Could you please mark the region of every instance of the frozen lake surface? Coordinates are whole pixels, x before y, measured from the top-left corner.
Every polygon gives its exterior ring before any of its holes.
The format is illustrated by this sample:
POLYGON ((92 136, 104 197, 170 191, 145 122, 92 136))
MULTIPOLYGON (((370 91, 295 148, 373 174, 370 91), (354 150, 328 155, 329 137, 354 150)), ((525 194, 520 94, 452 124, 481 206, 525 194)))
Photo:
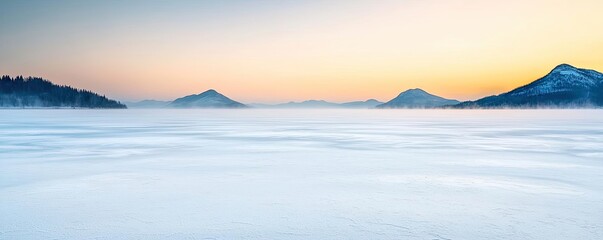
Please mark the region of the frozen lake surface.
POLYGON ((218 110, 1 110, 0 115, 0 239, 603 239, 603 110, 218 110))

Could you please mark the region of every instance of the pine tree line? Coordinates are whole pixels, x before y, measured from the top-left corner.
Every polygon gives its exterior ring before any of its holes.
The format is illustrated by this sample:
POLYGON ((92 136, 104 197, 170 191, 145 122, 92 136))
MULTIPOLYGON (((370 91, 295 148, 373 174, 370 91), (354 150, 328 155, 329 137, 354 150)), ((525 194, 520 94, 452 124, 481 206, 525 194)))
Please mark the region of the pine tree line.
POLYGON ((126 108, 126 106, 118 101, 112 100, 87 90, 76 89, 65 85, 56 85, 49 81, 41 78, 18 76, 14 78, 6 75, 0 78, 0 107, 17 107, 21 108, 38 107, 61 107, 84 108, 126 108))

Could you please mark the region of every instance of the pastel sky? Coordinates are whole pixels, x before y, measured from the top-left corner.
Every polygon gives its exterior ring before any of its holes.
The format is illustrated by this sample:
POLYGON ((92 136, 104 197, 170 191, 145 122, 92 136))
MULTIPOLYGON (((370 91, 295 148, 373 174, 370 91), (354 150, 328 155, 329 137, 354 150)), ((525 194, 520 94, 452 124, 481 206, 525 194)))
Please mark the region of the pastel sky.
POLYGON ((298 0, 134 1, 66 1, 56 0, 50 1, 2 0, 0 6, 0 74, 38 76, 58 83, 91 90, 121 100, 159 99, 168 100, 213 88, 238 101, 271 103, 312 99, 321 99, 338 102, 370 99, 389 100, 405 89, 418 87, 444 97, 466 100, 506 91, 534 80, 561 63, 568 63, 578 67, 603 70, 603 0, 510 0, 504 1, 472 0, 344 0, 306 1, 298 0))

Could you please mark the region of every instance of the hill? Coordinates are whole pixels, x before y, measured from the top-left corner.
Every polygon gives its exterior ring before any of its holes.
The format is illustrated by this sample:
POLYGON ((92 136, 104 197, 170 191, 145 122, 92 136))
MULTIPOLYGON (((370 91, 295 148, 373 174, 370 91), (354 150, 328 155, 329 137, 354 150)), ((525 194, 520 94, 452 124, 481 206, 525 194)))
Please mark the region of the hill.
POLYGON ((212 89, 210 89, 202 93, 194 95, 191 95, 176 99, 167 105, 168 107, 177 108, 247 108, 248 106, 233 100, 223 95, 212 89))
POLYGON ((434 108, 457 104, 460 102, 456 100, 447 99, 437 96, 431 94, 419 88, 410 89, 403 92, 393 99, 383 104, 377 105, 376 108, 434 108))

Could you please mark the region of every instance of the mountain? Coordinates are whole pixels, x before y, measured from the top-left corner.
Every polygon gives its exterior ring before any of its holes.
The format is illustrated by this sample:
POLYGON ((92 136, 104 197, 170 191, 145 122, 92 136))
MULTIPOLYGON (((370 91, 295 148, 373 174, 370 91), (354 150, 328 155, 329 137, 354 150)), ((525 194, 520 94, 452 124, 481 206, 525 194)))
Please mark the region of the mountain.
POLYGON ((340 104, 325 101, 323 100, 306 100, 308 101, 298 102, 291 102, 280 104, 274 105, 274 107, 279 108, 338 108, 340 104))
POLYGON ((166 108, 170 102, 170 101, 147 100, 142 100, 144 101, 134 102, 126 102, 125 104, 130 108, 166 108))
POLYGON ((454 107, 457 108, 578 108, 603 107, 603 74, 597 71, 577 68, 567 64, 562 64, 557 66, 545 76, 531 83, 508 92, 499 95, 486 97, 475 101, 464 102, 454 107))
POLYGON ((370 100, 362 101, 358 101, 343 103, 339 105, 345 108, 356 108, 365 109, 374 108, 379 105, 384 103, 374 99, 368 99, 370 100))
POLYGON ((247 103, 246 105, 253 108, 275 108, 275 105, 262 103, 247 103))
POLYGON ((248 106, 233 100, 223 95, 212 89, 204 92, 196 95, 191 95, 180 98, 177 99, 168 104, 168 107, 177 108, 247 108, 248 106))
POLYGON ((377 105, 383 103, 374 99, 370 99, 365 101, 360 101, 341 103, 337 103, 329 102, 322 100, 309 100, 301 102, 292 102, 270 105, 272 104, 265 104, 257 103, 249 104, 253 107, 260 108, 320 108, 326 109, 343 108, 356 108, 360 109, 365 108, 373 108, 377 105))
POLYGON ((255 108, 338 108, 340 104, 325 101, 323 100, 306 100, 308 101, 298 102, 293 102, 293 101, 285 103, 275 104, 271 104, 253 103, 249 105, 255 108))
POLYGON ((430 94, 419 88, 410 89, 403 92, 393 99, 383 104, 377 105, 376 108, 433 108, 445 106, 450 105, 454 105, 460 102, 456 100, 447 99, 437 96, 430 94))
POLYGON ((9 76, 3 76, 0 79, 0 107, 5 108, 126 108, 126 106, 117 101, 110 99, 87 90, 76 89, 69 86, 56 85, 49 81, 41 78, 33 77, 24 78, 20 76, 13 78, 9 76))

